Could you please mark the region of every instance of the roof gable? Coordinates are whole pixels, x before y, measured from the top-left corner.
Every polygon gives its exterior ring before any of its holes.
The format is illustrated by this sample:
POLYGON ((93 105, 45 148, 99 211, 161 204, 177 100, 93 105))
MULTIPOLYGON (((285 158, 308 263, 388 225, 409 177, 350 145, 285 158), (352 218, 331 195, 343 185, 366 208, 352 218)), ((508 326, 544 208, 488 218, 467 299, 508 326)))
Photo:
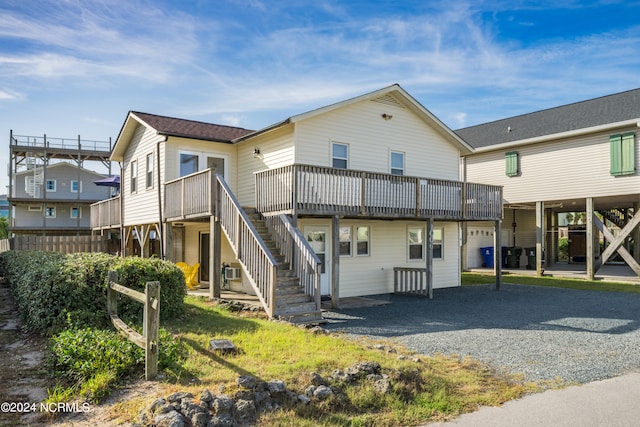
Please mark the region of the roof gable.
POLYGON ((622 123, 640 120, 640 89, 632 90, 566 105, 465 128, 454 131, 458 135, 476 149, 555 135, 622 123))

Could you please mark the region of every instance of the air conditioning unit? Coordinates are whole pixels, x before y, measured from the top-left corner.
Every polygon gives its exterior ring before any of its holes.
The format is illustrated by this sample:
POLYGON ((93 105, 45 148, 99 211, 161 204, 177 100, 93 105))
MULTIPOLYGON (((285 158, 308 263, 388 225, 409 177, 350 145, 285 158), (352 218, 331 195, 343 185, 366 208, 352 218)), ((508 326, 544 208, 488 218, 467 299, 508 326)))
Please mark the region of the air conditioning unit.
POLYGON ((227 280, 241 280, 241 273, 240 268, 229 267, 225 267, 225 276, 227 280))

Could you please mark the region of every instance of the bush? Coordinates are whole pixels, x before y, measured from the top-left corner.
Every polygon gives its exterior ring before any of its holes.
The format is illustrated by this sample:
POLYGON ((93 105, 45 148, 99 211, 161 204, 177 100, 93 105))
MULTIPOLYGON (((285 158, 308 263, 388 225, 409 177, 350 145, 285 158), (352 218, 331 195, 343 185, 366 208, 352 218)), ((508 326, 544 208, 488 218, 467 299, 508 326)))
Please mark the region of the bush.
MULTIPOLYGON (((183 302, 186 292, 183 274, 174 264, 157 259, 123 258, 100 253, 92 253, 64 255, 56 253, 33 251, 8 251, 0 255, 0 274, 6 278, 12 288, 17 307, 28 329, 39 333, 53 335, 72 326, 76 328, 88 327, 103 328, 109 325, 106 309, 106 292, 109 270, 115 270, 119 275, 118 283, 143 292, 147 281, 159 281, 161 285, 161 320, 179 316, 184 312, 183 302)), ((119 316, 130 321, 140 322, 142 318, 143 305, 126 297, 120 295, 118 311, 119 316)))

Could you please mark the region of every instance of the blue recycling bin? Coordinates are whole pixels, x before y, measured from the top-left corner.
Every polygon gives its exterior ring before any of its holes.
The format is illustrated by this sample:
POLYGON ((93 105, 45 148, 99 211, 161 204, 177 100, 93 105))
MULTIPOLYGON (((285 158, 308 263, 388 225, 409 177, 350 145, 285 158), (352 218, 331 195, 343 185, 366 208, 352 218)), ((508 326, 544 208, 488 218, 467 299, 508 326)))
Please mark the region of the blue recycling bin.
POLYGON ((482 256, 483 262, 483 266, 489 268, 493 268, 494 266, 494 248, 495 247, 492 246, 488 247, 481 247, 480 249, 482 256))

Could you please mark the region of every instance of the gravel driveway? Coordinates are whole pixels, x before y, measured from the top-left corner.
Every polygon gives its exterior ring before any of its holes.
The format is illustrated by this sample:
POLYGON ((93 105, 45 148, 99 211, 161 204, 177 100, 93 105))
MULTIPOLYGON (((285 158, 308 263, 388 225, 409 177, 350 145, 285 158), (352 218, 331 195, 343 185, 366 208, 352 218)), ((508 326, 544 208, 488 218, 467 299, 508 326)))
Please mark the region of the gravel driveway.
POLYGON ((434 300, 393 295, 377 297, 390 300, 391 304, 365 308, 356 308, 325 312, 325 329, 376 338, 397 340, 411 350, 427 355, 438 353, 472 357, 513 373, 523 373, 528 380, 560 379, 566 382, 585 383, 615 376, 632 371, 640 371, 640 294, 585 291, 505 284, 500 291, 495 291, 493 284, 434 290, 434 300))

